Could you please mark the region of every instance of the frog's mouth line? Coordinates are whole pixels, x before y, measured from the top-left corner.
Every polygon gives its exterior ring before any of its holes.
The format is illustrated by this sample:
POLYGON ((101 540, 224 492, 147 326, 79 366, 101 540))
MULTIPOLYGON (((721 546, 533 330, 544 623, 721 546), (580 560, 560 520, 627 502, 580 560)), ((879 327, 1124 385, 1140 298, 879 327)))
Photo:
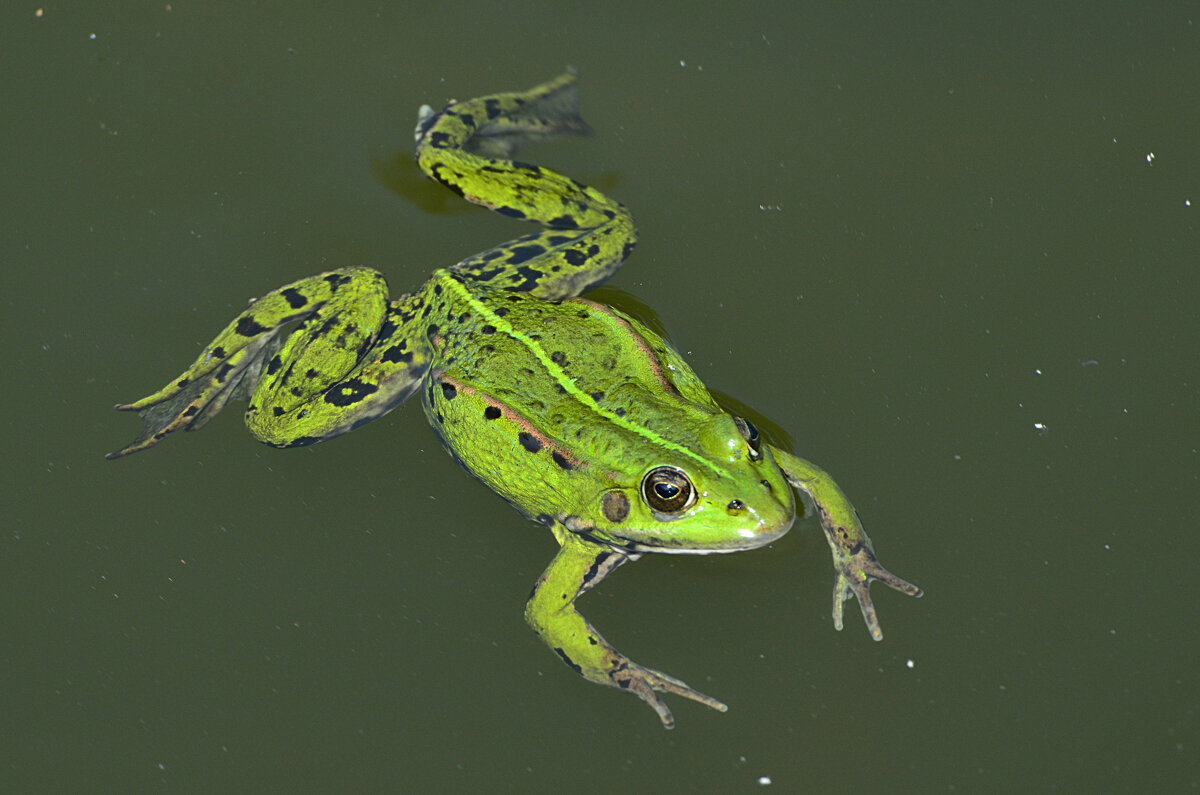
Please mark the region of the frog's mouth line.
POLYGON ((738 545, 714 548, 661 546, 649 543, 630 542, 624 545, 617 545, 609 544, 617 549, 634 553, 676 554, 681 555, 707 555, 732 553, 757 549, 770 544, 779 539, 786 531, 774 534, 767 534, 738 545))
POLYGON ((601 543, 605 543, 620 551, 637 554, 645 553, 689 555, 701 555, 724 554, 757 549, 775 542, 788 532, 791 526, 790 522, 778 532, 764 532, 742 539, 740 543, 717 547, 685 547, 649 542, 640 542, 628 541, 622 544, 594 539, 601 543))
POLYGON ((692 547, 609 538, 600 534, 595 526, 583 524, 583 520, 575 516, 567 516, 559 518, 570 532, 598 545, 606 546, 619 553, 635 558, 645 553, 687 555, 701 555, 724 554, 756 549, 770 544, 779 539, 789 531, 792 525, 792 520, 775 532, 755 532, 743 538, 738 542, 723 546, 705 547, 692 547))

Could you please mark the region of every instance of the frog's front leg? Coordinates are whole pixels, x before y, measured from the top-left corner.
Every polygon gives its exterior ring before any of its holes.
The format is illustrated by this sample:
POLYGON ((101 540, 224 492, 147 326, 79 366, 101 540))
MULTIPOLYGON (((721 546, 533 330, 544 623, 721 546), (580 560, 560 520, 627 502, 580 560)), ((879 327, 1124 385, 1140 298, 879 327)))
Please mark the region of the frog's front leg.
POLYGON ((877 580, 909 596, 919 597, 924 594, 920 588, 894 575, 881 566, 877 560, 870 541, 853 506, 842 490, 825 471, 810 462, 772 446, 771 452, 790 484, 809 495, 815 505, 832 554, 835 571, 832 614, 835 628, 840 631, 843 627, 843 603, 852 595, 856 597, 868 629, 875 640, 882 640, 883 636, 869 592, 870 582, 877 580))
POLYGON ((644 667, 630 660, 609 644, 575 608, 575 600, 627 560, 630 556, 583 539, 557 524, 553 530, 562 548, 539 579, 526 605, 526 620, 568 666, 590 681, 636 694, 656 711, 665 728, 674 728, 674 718, 658 692, 675 693, 722 712, 728 709, 725 704, 693 689, 681 681, 655 670, 644 667))
POLYGON ((250 399, 245 421, 253 434, 263 442, 280 447, 308 444, 345 432, 385 413, 414 391, 430 365, 427 344, 406 325, 420 307, 421 295, 409 296, 389 305, 386 282, 378 272, 351 266, 288 284, 255 301, 209 344, 188 370, 160 391, 131 404, 117 405, 118 410, 138 412, 145 424, 142 433, 133 443, 106 457, 115 458, 152 447, 172 432, 201 428, 231 400, 250 399))

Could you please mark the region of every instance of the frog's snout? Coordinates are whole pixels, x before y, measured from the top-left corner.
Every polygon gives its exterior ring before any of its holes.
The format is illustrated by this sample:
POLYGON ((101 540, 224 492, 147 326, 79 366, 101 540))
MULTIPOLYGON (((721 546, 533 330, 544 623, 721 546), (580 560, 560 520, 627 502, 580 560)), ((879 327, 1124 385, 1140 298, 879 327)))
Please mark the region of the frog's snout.
POLYGON ((742 520, 737 533, 741 540, 740 548, 745 549, 757 548, 771 543, 789 531, 794 519, 794 510, 772 499, 762 500, 759 505, 753 505, 747 501, 734 498, 727 504, 726 511, 729 516, 742 520))

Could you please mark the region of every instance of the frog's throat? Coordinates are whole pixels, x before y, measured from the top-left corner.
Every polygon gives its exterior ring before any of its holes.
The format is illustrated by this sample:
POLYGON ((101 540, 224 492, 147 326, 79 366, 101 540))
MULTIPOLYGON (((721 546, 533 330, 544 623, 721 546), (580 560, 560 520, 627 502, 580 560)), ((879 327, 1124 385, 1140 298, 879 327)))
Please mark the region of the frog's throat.
POLYGON ((651 430, 600 406, 589 394, 579 389, 559 364, 550 357, 538 342, 521 332, 475 297, 447 270, 441 269, 435 272, 433 279, 468 304, 471 308, 499 331, 509 336, 527 347, 566 393, 592 412, 664 449, 691 459, 707 467, 723 478, 732 478, 731 474, 715 463, 686 447, 670 441, 651 430))

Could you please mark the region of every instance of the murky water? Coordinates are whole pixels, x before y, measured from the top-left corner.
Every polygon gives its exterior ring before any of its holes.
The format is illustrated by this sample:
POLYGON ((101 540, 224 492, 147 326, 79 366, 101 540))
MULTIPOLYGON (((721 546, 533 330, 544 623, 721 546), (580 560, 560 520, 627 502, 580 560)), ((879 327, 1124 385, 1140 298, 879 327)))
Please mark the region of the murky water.
POLYGON ((120 10, 8 5, 0 13, 0 59, 5 67, 2 212, 5 447, 0 651, 4 789, 133 791, 160 783, 203 792, 240 787, 324 791, 431 789, 736 789, 1063 790, 1196 789, 1200 783, 1195 579, 1198 420, 1196 295, 1200 41, 1186 5, 1048 11, 1042 5, 801 8, 608 3, 515 12, 488 5, 325 3, 123 5, 120 10), (579 681, 522 623, 523 599, 555 549, 551 538, 453 467, 413 404, 343 439, 303 450, 274 451, 253 443, 232 411, 205 429, 119 463, 101 458, 133 437, 137 422, 109 408, 160 387, 251 297, 324 268, 361 261, 384 270, 398 293, 441 266, 519 232, 512 222, 440 200, 407 161, 416 106, 538 83, 570 63, 583 73, 584 111, 598 135, 525 153, 611 192, 634 210, 643 242, 613 283, 652 307, 703 378, 783 426, 800 452, 830 468, 855 501, 885 565, 927 589, 920 602, 875 589, 886 640, 874 644, 854 611, 843 634, 831 629, 829 553, 810 519, 770 549, 713 559, 647 558, 614 574, 580 608, 620 649, 730 703, 725 715, 674 701, 678 728, 667 734, 639 701, 579 681))

